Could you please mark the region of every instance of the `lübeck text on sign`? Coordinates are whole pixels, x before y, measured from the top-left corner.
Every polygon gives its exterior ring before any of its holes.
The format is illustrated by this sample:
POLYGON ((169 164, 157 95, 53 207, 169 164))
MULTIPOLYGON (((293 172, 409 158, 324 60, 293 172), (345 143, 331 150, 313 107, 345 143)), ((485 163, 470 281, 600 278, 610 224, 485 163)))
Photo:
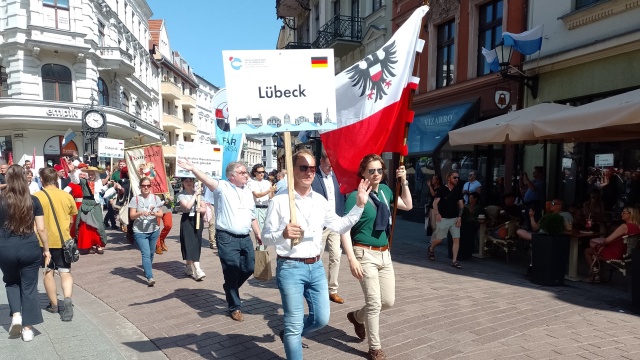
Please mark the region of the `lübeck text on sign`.
POLYGON ((272 86, 267 86, 263 91, 262 87, 258 87, 259 94, 259 98, 279 98, 286 97, 284 98, 295 97, 306 97, 305 93, 306 89, 303 89, 299 83, 298 89, 289 90, 291 89, 278 90, 276 85, 272 86))

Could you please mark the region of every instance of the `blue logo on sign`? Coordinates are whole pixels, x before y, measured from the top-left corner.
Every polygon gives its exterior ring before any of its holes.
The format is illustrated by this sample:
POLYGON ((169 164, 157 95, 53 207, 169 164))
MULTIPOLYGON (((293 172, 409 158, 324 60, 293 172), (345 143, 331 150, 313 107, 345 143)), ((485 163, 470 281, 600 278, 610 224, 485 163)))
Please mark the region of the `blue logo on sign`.
POLYGON ((231 67, 235 70, 239 70, 242 66, 242 60, 239 58, 230 57, 229 59, 231 62, 231 67))

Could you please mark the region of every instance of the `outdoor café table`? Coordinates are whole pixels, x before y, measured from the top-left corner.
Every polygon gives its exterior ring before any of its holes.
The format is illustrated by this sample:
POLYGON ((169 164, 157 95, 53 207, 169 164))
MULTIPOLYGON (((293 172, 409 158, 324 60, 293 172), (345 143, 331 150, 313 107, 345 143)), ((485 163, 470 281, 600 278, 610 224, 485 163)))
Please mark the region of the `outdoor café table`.
POLYGON ((570 237, 570 241, 569 264, 568 273, 565 279, 572 281, 579 281, 577 273, 578 260, 580 255, 579 252, 579 244, 582 239, 588 239, 595 238, 600 236, 600 232, 588 232, 576 229, 566 232, 570 237))

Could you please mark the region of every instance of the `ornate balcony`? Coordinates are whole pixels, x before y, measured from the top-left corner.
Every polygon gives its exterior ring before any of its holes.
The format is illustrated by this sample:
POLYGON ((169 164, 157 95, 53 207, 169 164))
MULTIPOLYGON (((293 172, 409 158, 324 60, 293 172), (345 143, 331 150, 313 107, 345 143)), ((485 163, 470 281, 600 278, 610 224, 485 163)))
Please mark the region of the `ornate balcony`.
POLYGON ((290 42, 285 45, 285 49, 312 49, 313 47, 311 43, 295 42, 290 42))
POLYGON ((129 76, 135 72, 135 67, 133 63, 133 56, 124 50, 118 47, 98 47, 96 52, 100 55, 100 59, 98 65, 99 70, 110 70, 116 72, 117 74, 129 76))
POLYGON ((318 30, 318 35, 312 46, 316 48, 333 48, 335 57, 341 57, 349 53, 355 49, 361 46, 362 36, 363 36, 362 29, 363 18, 337 15, 329 21, 318 30))
POLYGON ((169 131, 183 128, 183 120, 173 115, 172 115, 164 113, 162 115, 162 129, 166 131, 169 131))

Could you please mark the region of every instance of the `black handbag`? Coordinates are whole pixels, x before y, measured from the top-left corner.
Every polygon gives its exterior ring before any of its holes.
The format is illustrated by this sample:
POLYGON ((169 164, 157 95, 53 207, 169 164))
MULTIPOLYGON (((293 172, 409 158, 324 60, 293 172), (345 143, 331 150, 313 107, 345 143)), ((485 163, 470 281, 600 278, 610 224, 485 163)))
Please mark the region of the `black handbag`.
POLYGON ((63 240, 64 238, 62 235, 58 220, 55 211, 51 198, 45 190, 43 190, 49 201, 54 218, 59 234, 60 238, 62 242, 62 250, 64 258, 67 263, 72 263, 78 261, 80 256, 76 241, 73 239, 63 240))

